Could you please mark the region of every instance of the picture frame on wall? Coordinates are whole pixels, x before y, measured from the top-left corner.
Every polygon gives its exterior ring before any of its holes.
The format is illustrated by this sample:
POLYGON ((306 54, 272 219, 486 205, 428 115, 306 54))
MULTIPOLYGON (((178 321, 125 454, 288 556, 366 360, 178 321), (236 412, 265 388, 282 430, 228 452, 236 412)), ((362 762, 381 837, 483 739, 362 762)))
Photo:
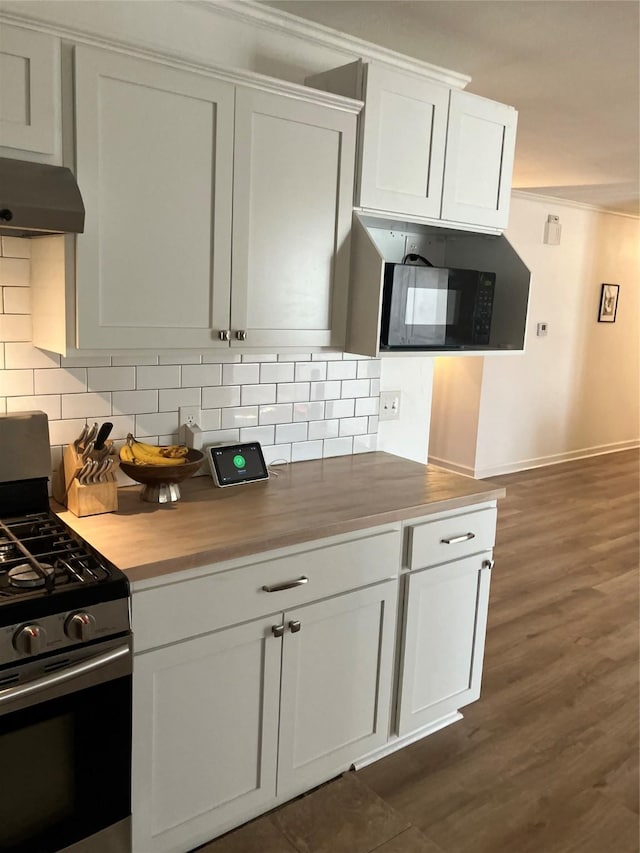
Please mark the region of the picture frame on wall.
POLYGON ((616 318, 620 286, 616 284, 604 283, 601 286, 601 292, 598 319, 598 322, 607 322, 611 323, 615 322, 616 318))

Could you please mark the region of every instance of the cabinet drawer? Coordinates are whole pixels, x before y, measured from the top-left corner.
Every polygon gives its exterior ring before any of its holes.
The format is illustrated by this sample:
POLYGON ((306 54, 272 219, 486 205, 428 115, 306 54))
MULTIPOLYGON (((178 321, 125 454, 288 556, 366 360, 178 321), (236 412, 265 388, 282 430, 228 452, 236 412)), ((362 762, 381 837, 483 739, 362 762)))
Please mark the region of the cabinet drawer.
POLYGON ((494 545, 497 511, 494 507, 473 512, 457 515, 418 525, 409 528, 409 536, 407 558, 408 568, 414 569, 458 559, 482 551, 492 549, 494 545))
POLYGON ((260 561, 234 570, 224 571, 139 592, 132 595, 132 617, 135 652, 206 633, 225 627, 365 586, 398 575, 400 558, 400 530, 387 530, 380 533, 325 546, 316 542, 315 547, 289 555, 260 561), (266 591, 263 587, 271 587, 273 591, 266 591), (303 583, 292 585, 304 578, 303 583))

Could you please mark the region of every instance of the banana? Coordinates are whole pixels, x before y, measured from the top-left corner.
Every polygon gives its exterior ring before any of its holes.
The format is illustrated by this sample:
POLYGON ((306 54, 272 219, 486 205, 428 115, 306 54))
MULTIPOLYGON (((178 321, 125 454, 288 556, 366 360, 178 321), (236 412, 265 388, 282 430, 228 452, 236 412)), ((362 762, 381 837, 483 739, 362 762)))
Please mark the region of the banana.
POLYGON ((121 449, 119 454, 120 460, 129 463, 135 463, 135 458, 132 451, 131 447, 126 443, 121 449))
POLYGON ((183 464, 186 462, 185 456, 166 457, 161 451, 167 449, 164 447, 160 447, 152 445, 136 440, 132 434, 127 435, 127 444, 125 445, 130 451, 133 458, 134 464, 172 466, 183 464))

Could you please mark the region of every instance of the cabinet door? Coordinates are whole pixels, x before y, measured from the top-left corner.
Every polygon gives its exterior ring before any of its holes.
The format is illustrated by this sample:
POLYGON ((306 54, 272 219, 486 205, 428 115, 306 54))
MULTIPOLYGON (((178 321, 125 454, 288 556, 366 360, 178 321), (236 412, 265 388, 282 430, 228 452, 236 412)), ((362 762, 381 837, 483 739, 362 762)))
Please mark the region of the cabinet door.
POLYGON ((349 767, 357 758, 386 743, 389 733, 390 698, 397 591, 397 581, 390 581, 329 600, 286 612, 282 675, 280 741, 278 768, 278 795, 286 797, 327 779, 349 767))
POLYGON ((345 338, 349 262, 348 239, 351 221, 356 121, 352 113, 258 90, 239 88, 236 95, 236 130, 233 203, 234 224, 231 328, 232 344, 255 348, 343 346, 345 338))
POLYGON ((272 636, 271 626, 280 619, 263 619, 134 657, 133 806, 133 846, 136 853, 155 853, 191 849, 256 813, 275 795, 276 755, 281 641, 272 636))
POLYGON ((370 62, 366 68, 365 99, 366 103, 361 141, 361 168, 358 203, 361 207, 432 218, 440 218, 449 89, 445 86, 405 74, 370 62))
POLYGON ((405 580, 405 609, 398 709, 398 735, 406 735, 442 717, 479 698, 487 617, 490 577, 490 552, 409 574, 405 580))
POLYGON ((0 147, 18 150, 7 152, 7 156, 21 156, 21 151, 47 155, 56 154, 59 162, 60 151, 60 56, 58 39, 46 34, 11 26, 0 22, 0 147))
POLYGON ((234 88, 231 84, 157 63, 86 47, 75 47, 77 177, 86 207, 86 230, 77 240, 77 346, 81 348, 200 348, 229 345, 218 340, 218 331, 228 328, 229 311, 233 121, 234 88))
POLYGON ((515 147, 517 112, 511 107, 464 92, 452 91, 447 141, 447 153, 443 192, 442 219, 499 228, 507 227, 515 147))

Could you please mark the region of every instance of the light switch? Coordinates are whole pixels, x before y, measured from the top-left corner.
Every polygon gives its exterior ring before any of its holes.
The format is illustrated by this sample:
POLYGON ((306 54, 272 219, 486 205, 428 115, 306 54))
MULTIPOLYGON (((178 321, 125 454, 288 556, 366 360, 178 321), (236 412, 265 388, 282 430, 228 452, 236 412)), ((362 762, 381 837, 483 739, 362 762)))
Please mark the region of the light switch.
POLYGON ((537 324, 537 336, 546 336, 548 331, 548 322, 541 322, 537 324))
POLYGON ((550 245, 559 245, 560 243, 562 226, 559 221, 559 216, 549 214, 545 224, 544 237, 544 243, 550 245))

